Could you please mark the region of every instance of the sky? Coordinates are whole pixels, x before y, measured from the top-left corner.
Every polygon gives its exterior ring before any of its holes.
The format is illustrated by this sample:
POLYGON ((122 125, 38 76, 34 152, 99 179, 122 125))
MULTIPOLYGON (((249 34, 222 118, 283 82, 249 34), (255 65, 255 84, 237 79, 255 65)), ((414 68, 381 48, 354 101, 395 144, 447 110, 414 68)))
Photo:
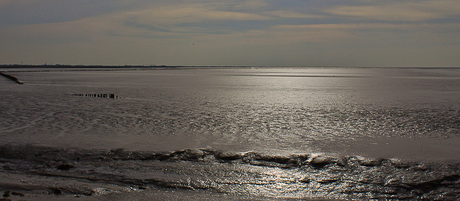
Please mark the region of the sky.
POLYGON ((460 67, 460 0, 454 0, 294 0, 31 0, 0 0, 0 64, 18 64, 123 65, 214 65, 225 66, 230 65, 259 66, 373 66, 377 67, 410 66, 422 67, 426 66, 453 67, 460 67))

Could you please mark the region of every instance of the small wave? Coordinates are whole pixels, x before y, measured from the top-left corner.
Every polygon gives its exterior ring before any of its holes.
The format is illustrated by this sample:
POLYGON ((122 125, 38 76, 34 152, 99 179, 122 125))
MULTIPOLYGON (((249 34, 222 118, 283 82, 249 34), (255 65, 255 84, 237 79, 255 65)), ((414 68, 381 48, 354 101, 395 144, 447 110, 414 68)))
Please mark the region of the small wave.
MULTIPOLYGON (((342 156, 340 157, 317 153, 284 155, 273 155, 255 152, 229 152, 207 149, 186 149, 167 152, 141 151, 129 151, 122 149, 99 150, 69 149, 50 147, 45 147, 30 145, 16 145, 8 144, 0 146, 0 158, 24 160, 33 162, 52 161, 130 161, 146 161, 153 160, 171 162, 183 161, 200 162, 208 162, 246 164, 261 166, 285 168, 298 168, 307 166, 315 168, 325 168, 329 166, 336 166, 352 168, 354 166, 375 167, 384 166, 398 169, 405 168, 418 168, 424 164, 435 164, 435 162, 411 161, 407 161, 391 158, 369 158, 358 156, 342 156)), ((70 169, 71 167, 63 165, 57 169, 70 169)), ((446 164, 458 164, 455 162, 446 162, 446 164)))
MULTIPOLYGON (((187 149, 168 152, 128 151, 122 149, 100 150, 68 149, 27 145, 9 145, 0 146, 0 158, 17 159, 31 161, 59 161, 63 160, 70 161, 77 161, 86 160, 90 161, 99 160, 104 160, 108 161, 115 160, 138 160, 142 161, 149 160, 153 160, 173 162, 178 161, 207 162, 230 163, 235 163, 248 164, 260 166, 287 168, 296 168, 304 166, 309 166, 317 168, 323 168, 329 165, 336 165, 344 167, 356 164, 369 167, 373 166, 390 165, 396 167, 406 167, 413 166, 415 162, 405 162, 395 159, 386 159, 380 158, 376 159, 353 156, 336 157, 323 154, 315 154, 273 155, 255 152, 225 152, 216 150, 204 149, 187 149)), ((69 167, 62 166, 63 170, 69 167)))

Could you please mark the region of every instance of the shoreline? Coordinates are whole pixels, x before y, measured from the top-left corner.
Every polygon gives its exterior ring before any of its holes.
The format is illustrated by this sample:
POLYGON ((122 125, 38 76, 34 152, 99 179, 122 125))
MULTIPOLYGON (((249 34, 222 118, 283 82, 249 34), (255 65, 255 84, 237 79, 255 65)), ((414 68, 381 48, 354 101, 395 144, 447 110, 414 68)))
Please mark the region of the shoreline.
POLYGON ((131 69, 135 68, 156 69, 160 69, 164 68, 168 69, 181 68, 364 68, 387 69, 460 69, 460 66, 453 66, 449 67, 443 66, 397 66, 393 67, 377 66, 269 66, 247 65, 80 65, 60 64, 52 65, 20 64, 0 64, 0 68, 10 69, 13 68, 57 68, 77 68, 100 68, 131 69))
POLYGON ((20 80, 15 77, 8 74, 3 73, 5 72, 0 72, 0 75, 11 80, 12 81, 16 82, 18 84, 23 84, 20 80))

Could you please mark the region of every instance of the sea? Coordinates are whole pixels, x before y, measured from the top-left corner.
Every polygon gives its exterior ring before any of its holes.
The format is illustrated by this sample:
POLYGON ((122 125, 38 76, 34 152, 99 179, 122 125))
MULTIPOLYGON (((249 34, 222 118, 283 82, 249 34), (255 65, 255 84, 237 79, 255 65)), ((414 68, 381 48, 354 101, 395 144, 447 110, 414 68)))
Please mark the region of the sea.
POLYGON ((396 199, 419 200, 460 200, 460 68, 387 68, 343 67, 131 67, 17 68, 0 68, 3 73, 16 77, 21 84, 0 76, 0 189, 5 199, 50 200, 322 200, 391 200, 396 199))

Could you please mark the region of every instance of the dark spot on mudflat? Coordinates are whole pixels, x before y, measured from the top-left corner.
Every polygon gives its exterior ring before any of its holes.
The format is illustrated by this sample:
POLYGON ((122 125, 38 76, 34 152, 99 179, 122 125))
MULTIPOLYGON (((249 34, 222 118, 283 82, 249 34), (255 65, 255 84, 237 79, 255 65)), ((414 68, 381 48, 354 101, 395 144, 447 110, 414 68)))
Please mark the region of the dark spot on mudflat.
POLYGON ((62 165, 58 165, 57 168, 58 170, 62 170, 66 171, 71 169, 76 167, 70 164, 60 164, 62 165))
POLYGON ((217 152, 216 154, 215 152, 215 157, 218 159, 225 161, 232 161, 240 159, 243 157, 242 154, 226 152, 217 152))
POLYGON ((0 201, 11 201, 11 199, 1 198, 0 201))
POLYGON ((365 160, 360 160, 359 163, 360 165, 365 166, 371 167, 375 166, 379 166, 382 165, 383 159, 363 159, 365 160))
POLYGON ((412 189, 419 189, 426 192, 443 187, 448 186, 450 186, 458 188, 458 184, 460 179, 460 175, 456 174, 452 175, 447 175, 442 177, 438 179, 430 180, 422 182, 409 184, 407 185, 412 189))
MULTIPOLYGON (((4 198, 6 198, 12 196, 17 196, 22 197, 26 196, 24 194, 19 192, 5 191, 3 195, 4 198)), ((8 200, 10 199, 0 199, 0 201, 3 200, 8 200)))
POLYGON ((3 195, 3 197, 7 197, 11 196, 11 191, 5 191, 3 195))
POLYGON ((71 187, 58 186, 48 187, 49 193, 50 194, 60 195, 67 194, 77 195, 92 196, 95 192, 90 188, 85 186, 71 187))
POLYGON ((17 192, 12 192, 10 193, 14 196, 24 197, 25 195, 23 193, 17 192))
POLYGON ((327 178, 323 179, 316 182, 323 184, 328 184, 333 183, 339 181, 339 178, 327 178))
POLYGON ((57 195, 62 195, 64 193, 61 189, 57 188, 50 188, 51 193, 50 191, 50 193, 57 195))
POLYGON ((312 180, 310 178, 306 177, 302 179, 299 181, 305 183, 310 183, 312 180))

